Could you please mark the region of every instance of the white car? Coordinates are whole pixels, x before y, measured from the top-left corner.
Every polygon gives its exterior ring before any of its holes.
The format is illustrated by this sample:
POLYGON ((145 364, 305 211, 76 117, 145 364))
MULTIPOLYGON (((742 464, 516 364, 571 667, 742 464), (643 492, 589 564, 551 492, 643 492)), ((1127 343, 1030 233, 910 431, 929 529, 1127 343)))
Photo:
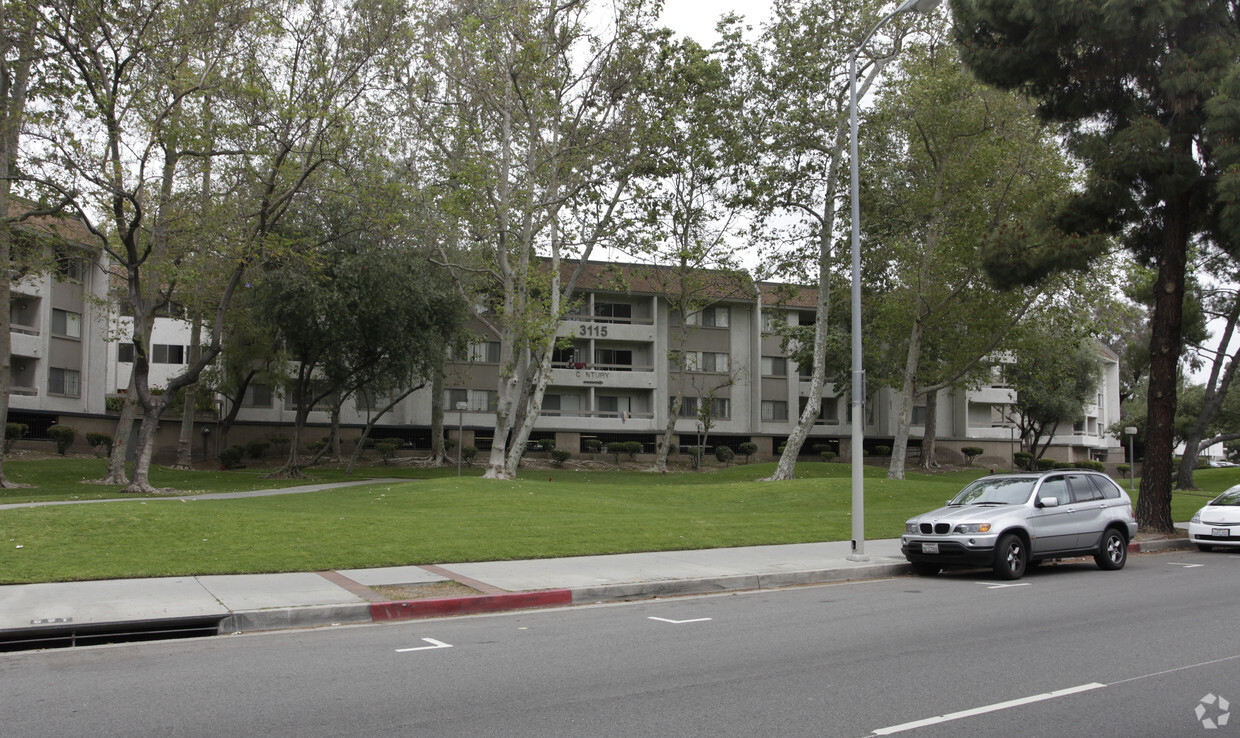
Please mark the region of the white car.
POLYGON ((1201 551, 1209 551, 1214 547, 1240 547, 1240 484, 1228 489, 1194 514, 1189 523, 1189 538, 1201 551))

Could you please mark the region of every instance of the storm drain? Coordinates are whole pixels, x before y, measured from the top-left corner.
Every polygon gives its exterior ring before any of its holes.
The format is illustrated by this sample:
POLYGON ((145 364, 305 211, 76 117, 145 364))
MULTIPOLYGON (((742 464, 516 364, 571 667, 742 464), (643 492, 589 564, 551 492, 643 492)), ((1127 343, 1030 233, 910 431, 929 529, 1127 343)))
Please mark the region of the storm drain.
POLYGON ((208 637, 217 635, 221 616, 155 620, 123 623, 76 625, 69 622, 22 630, 0 631, 0 652, 68 648, 108 644, 175 639, 208 637))

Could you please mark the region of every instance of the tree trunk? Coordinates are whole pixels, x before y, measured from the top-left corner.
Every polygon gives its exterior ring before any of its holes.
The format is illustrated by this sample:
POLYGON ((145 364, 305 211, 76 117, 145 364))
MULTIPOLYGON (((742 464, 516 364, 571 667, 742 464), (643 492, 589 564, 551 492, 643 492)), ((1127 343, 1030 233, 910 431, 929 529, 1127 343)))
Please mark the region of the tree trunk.
MULTIPOLYGON (((905 479, 905 469, 908 439, 911 423, 912 407, 915 399, 917 370, 919 365, 922 334, 922 324, 921 315, 914 319, 910 333, 902 385, 900 406, 897 416, 896 430, 893 441, 892 454, 888 472, 888 479, 899 480, 905 479)), ((854 417, 853 422, 860 421, 854 417)))
POLYGON ((1236 359, 1228 353, 1237 322, 1240 318, 1240 297, 1233 300, 1232 310, 1227 317, 1225 328, 1221 336, 1206 386, 1202 409, 1192 428, 1184 439, 1184 450, 1176 481, 1176 489, 1195 490, 1193 474, 1197 464, 1197 457, 1202 446, 1201 441, 1207 429, 1217 415, 1225 400, 1236 369, 1236 359))
MULTIPOLYGON (((178 441, 174 468, 188 470, 193 469, 193 455, 194 425, 198 385, 197 380, 184 388, 184 398, 180 433, 178 441)), ((201 354, 201 319, 195 315, 191 329, 190 364, 196 363, 201 354)))
POLYGON ((112 451, 110 456, 108 469, 102 482, 106 484, 129 485, 129 480, 126 471, 126 458, 128 454, 130 436, 132 432, 132 428, 138 412, 138 402, 135 377, 131 374, 131 378, 125 395, 121 413, 114 431, 114 439, 112 451))
POLYGON ((1174 422, 1177 403, 1178 364, 1182 346, 1182 325, 1189 209, 1188 196, 1183 196, 1168 203, 1164 223, 1163 245, 1159 257, 1159 273, 1155 291, 1155 305, 1151 323, 1150 368, 1147 414, 1146 453, 1136 511, 1136 517, 1141 528, 1149 532, 1172 533, 1175 529, 1171 514, 1171 469, 1174 444, 1174 422))
MULTIPOLYGON (((441 360, 439 366, 433 371, 432 380, 431 411, 431 451, 430 458, 432 466, 444 466, 448 462, 444 440, 444 379, 441 360)), ((457 444, 460 445, 462 439, 457 439, 457 444)))
POLYGON ((926 394, 926 419, 922 444, 921 467, 925 469, 932 469, 938 467, 936 446, 937 442, 937 414, 938 392, 932 391, 926 394))
POLYGON ((139 431, 132 479, 122 491, 126 493, 139 494, 155 494, 162 491, 152 486, 149 480, 149 469, 154 450, 154 438, 159 422, 159 418, 164 408, 164 400, 161 398, 143 407, 143 416, 139 431))

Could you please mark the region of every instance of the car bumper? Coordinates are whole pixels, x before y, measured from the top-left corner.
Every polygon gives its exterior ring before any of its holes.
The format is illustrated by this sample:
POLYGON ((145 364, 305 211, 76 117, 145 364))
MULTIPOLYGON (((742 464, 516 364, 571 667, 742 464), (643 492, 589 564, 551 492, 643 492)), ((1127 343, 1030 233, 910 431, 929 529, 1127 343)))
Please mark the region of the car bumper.
POLYGON ((1188 529, 1190 540, 1194 543, 1215 546, 1233 546, 1240 547, 1240 525, 1209 524, 1210 523, 1190 523, 1188 529))
POLYGON ((987 566, 993 563, 995 554, 995 538, 984 539, 974 538, 973 542, 953 538, 905 536, 902 540, 902 552, 907 560, 913 563, 923 563, 940 564, 944 566, 987 566), (938 553, 927 553, 924 548, 926 543, 938 545, 938 553))

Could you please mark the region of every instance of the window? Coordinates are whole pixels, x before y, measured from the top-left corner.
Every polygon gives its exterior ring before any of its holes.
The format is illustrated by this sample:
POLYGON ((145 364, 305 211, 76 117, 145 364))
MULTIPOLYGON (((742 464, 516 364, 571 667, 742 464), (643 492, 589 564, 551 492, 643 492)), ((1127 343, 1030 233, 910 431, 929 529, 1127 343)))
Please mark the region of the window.
POLYGON ((632 314, 632 304, 618 303, 596 302, 594 306, 594 314, 596 318, 602 318, 596 322, 626 323, 631 322, 632 314))
POLYGON ((803 364, 798 364, 798 377, 800 381, 812 381, 813 368, 811 363, 807 362, 803 364))
POLYGON ((82 282, 85 274, 85 267, 84 262, 81 258, 61 255, 57 255, 55 271, 57 278, 63 282, 82 282))
POLYGON ((726 419, 730 418, 730 398, 713 398, 711 402, 711 417, 718 419, 726 419))
POLYGON ((1039 498, 1056 498, 1061 506, 1065 506, 1071 503, 1067 486, 1066 481, 1064 477, 1052 477, 1043 481, 1038 493, 1039 498))
POLYGON ((57 309, 52 309, 52 334, 60 337, 81 338, 81 316, 79 313, 57 309))
POLYGON ((563 348, 557 347, 553 349, 552 360, 553 366, 570 368, 571 369, 582 369, 586 367, 584 352, 579 352, 577 347, 573 347, 563 348))
POLYGON ((242 399, 242 407, 263 408, 271 408, 273 405, 273 399, 271 387, 269 385, 261 383, 251 383, 247 388, 245 394, 242 399))
POLYGON ((496 412, 498 404, 498 392, 491 390, 481 390, 449 389, 448 394, 448 403, 445 407, 445 411, 449 412, 456 411, 460 402, 466 405, 465 410, 471 412, 496 412))
POLYGON ((172 364, 179 365, 185 363, 185 347, 182 345, 154 344, 152 347, 152 363, 157 364, 172 364))
POLYGON ((700 325, 704 327, 717 327, 721 328, 728 327, 730 323, 729 307, 725 306, 720 306, 703 309, 700 314, 700 325))
POLYGON ((761 420, 769 422, 788 421, 788 403, 785 401, 762 401, 761 406, 761 420))
POLYGON ((387 404, 387 400, 383 394, 367 390, 359 390, 354 396, 356 410, 361 411, 372 411, 380 408, 387 404))
POLYGON ((135 359, 135 348, 133 343, 129 342, 125 342, 118 345, 118 361, 122 363, 132 363, 135 359))
POLYGON ((49 368, 48 394, 75 398, 80 397, 80 372, 75 370, 56 368, 49 368))
POLYGON ((787 316, 783 311, 771 310, 763 310, 762 315, 763 331, 769 333, 773 333, 778 331, 787 324, 787 316))
POLYGON ((500 343, 492 341, 472 342, 469 347, 469 361, 476 363, 485 363, 498 364, 500 361, 500 343))
POLYGON ((924 405, 915 405, 912 409, 912 415, 911 424, 915 426, 923 426, 926 424, 927 414, 927 407, 924 405))
POLYGON ((761 359, 762 364, 761 369, 763 376, 768 376, 787 377, 787 361, 785 357, 773 356, 763 356, 761 359))
POLYGON ((681 418, 696 418, 698 413, 698 397, 682 397, 681 404, 677 416, 681 418))
POLYGON ((701 357, 701 371, 707 372, 724 373, 728 373, 729 359, 729 354, 720 352, 702 352, 701 357))
POLYGON ((633 365, 633 351, 624 349, 600 349, 595 349, 595 363, 598 368, 603 369, 630 371, 633 365))
POLYGON ((1102 499, 1103 497, 1101 490, 1091 482, 1086 476, 1080 475, 1070 475, 1068 480, 1073 502, 1079 503, 1102 499))

